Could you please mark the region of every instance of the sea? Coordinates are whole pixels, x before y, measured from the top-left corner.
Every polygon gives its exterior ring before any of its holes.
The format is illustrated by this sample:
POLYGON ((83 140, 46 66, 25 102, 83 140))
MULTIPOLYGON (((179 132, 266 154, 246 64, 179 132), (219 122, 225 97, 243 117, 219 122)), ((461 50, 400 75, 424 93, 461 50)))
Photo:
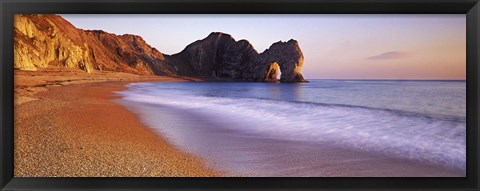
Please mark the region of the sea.
MULTIPOLYGON (((311 80, 307 83, 208 82, 147 82, 129 84, 125 91, 117 92, 122 98, 117 101, 139 115, 144 123, 166 138, 173 145, 184 151, 201 157, 211 166, 233 176, 368 176, 368 173, 382 172, 376 175, 396 176, 395 172, 381 173, 388 170, 388 164, 382 166, 367 163, 376 158, 388 159, 445 170, 464 177, 466 169, 466 81, 376 80, 311 80), (356 164, 347 169, 349 160, 356 164), (369 156, 354 160, 357 156, 365 156, 369 156), (336 165, 341 167, 328 169, 336 165)), ((415 175, 415 171, 409 171, 398 176, 428 176, 428 174, 415 175)))

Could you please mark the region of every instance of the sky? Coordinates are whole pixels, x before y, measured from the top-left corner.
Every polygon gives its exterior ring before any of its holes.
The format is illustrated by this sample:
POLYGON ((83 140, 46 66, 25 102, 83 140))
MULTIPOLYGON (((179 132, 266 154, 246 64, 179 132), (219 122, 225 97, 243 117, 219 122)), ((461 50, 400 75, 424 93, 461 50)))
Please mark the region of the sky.
POLYGON ((206 37, 212 32, 222 32, 230 34, 237 40, 245 39, 249 41, 258 52, 262 52, 275 42, 293 39, 297 40, 304 55, 304 64, 302 73, 306 79, 375 79, 466 80, 466 18, 464 14, 454 15, 386 15, 382 14, 376 15, 168 15, 164 14, 156 15, 110 15, 62 14, 61 16, 80 29, 99 30, 117 34, 134 34, 143 37, 145 41, 165 54, 172 54, 177 53, 184 49, 188 44, 206 37))

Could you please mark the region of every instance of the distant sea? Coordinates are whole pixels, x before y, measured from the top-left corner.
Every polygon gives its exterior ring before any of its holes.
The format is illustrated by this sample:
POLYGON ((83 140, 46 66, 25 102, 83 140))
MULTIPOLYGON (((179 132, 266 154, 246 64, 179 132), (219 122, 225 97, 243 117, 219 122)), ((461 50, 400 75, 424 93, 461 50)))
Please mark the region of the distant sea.
MULTIPOLYGON (((117 93, 123 96, 121 102, 126 104, 142 117, 146 124, 164 136, 174 145, 184 150, 206 158, 216 168, 233 170, 232 174, 275 175, 269 171, 269 167, 262 164, 262 149, 272 150, 276 146, 252 143, 261 140, 272 140, 311 144, 327 144, 344 149, 348 149, 417 162, 423 164, 443 167, 465 173, 466 164, 466 81, 415 81, 393 80, 310 80, 310 83, 260 83, 238 82, 159 82, 130 84, 127 90, 117 93), (245 144, 238 143, 237 139, 247 140, 245 144)), ((300 160, 299 164, 307 167, 300 160)))

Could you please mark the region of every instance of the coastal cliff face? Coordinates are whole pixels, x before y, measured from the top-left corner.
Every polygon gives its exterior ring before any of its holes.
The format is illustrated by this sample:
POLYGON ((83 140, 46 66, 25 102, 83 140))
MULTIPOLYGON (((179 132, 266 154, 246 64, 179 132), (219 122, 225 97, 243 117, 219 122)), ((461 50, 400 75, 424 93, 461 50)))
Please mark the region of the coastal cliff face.
POLYGON ((266 71, 272 71, 272 67, 277 68, 274 72, 278 72, 277 64, 280 68, 281 73, 280 80, 283 82, 305 82, 303 75, 301 74, 301 70, 303 66, 304 59, 303 54, 296 40, 292 39, 286 42, 277 42, 271 45, 270 48, 265 51, 259 55, 259 63, 266 65, 269 69, 266 71))
POLYGON ((139 36, 127 34, 123 35, 117 35, 98 30, 80 30, 59 16, 50 14, 46 15, 30 14, 26 15, 15 15, 14 33, 15 37, 14 42, 14 68, 22 70, 35 70, 49 67, 76 68, 89 73, 97 71, 110 71, 131 73, 145 75, 185 76, 215 78, 219 80, 273 82, 278 81, 277 76, 281 71, 280 82, 305 82, 301 72, 303 64, 303 55, 300 49, 298 42, 292 39, 287 42, 275 42, 270 48, 259 54, 248 41, 244 40, 237 41, 229 34, 214 32, 204 39, 192 43, 179 53, 172 55, 165 55, 149 45, 139 36))
POLYGON ((89 54, 90 50, 88 46, 81 37, 81 32, 64 20, 52 15, 15 15, 14 20, 14 61, 14 67, 23 70, 37 70, 37 68, 44 68, 50 65, 62 65, 68 68, 76 67, 91 73, 93 69, 92 58, 89 54))
POLYGON ((27 15, 15 15, 14 34, 14 68, 24 70, 35 70, 51 66, 56 67, 73 68, 77 68, 89 73, 99 70, 113 71, 140 74, 173 75, 172 71, 173 67, 166 64, 163 54, 158 51, 147 44, 141 37, 127 34, 119 36, 102 31, 90 31, 78 29, 68 22, 59 16, 50 14, 44 15, 29 14, 27 15))
POLYGON ((303 55, 299 47, 298 42, 293 39, 287 42, 279 42, 275 43, 263 53, 259 54, 248 41, 244 40, 237 41, 229 34, 214 32, 204 39, 195 42, 187 46, 184 50, 177 54, 166 57, 167 61, 173 63, 190 66, 190 70, 184 71, 177 71, 182 75, 188 75, 205 76, 228 80, 260 81, 271 82, 277 81, 277 75, 281 72, 280 80, 286 82, 301 82, 305 81, 301 73, 301 69, 303 65, 303 55))

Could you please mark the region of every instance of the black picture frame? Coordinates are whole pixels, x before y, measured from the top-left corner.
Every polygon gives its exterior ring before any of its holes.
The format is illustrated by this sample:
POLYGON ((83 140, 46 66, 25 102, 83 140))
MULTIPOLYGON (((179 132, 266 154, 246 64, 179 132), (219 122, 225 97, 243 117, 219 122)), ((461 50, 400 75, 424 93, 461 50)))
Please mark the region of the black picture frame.
POLYGON ((478 129, 479 107, 479 79, 480 11, 480 3, 476 0, 317 0, 82 0, 61 1, 57 0, 1 0, 0 5, 1 21, 1 50, 0 54, 1 62, 0 119, 2 127, 0 131, 0 186, 1 190, 184 190, 420 190, 480 190, 479 175, 480 170, 479 161, 480 149, 478 140, 480 136, 478 129), (467 30, 467 147, 467 169, 466 178, 320 178, 183 178, 14 178, 14 141, 14 114, 13 85, 14 81, 13 56, 13 15, 20 13, 89 14, 143 14, 147 13, 170 14, 287 14, 442 14, 466 14, 467 30))

